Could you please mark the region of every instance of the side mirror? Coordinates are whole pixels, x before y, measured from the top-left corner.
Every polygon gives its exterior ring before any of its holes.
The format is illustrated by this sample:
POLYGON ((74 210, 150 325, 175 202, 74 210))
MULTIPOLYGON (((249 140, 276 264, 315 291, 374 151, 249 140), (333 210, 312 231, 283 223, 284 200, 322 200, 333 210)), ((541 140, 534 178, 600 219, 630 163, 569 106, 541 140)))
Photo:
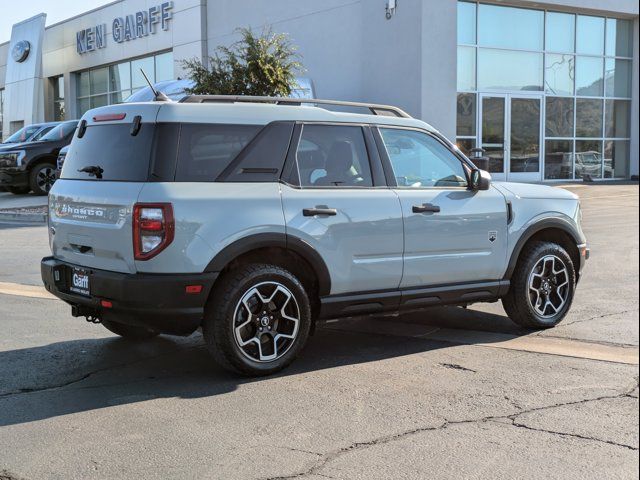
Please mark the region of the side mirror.
POLYGON ((484 170, 478 169, 474 169, 471 173, 471 182, 470 189, 474 191, 488 190, 491 184, 491 177, 490 173, 484 170))

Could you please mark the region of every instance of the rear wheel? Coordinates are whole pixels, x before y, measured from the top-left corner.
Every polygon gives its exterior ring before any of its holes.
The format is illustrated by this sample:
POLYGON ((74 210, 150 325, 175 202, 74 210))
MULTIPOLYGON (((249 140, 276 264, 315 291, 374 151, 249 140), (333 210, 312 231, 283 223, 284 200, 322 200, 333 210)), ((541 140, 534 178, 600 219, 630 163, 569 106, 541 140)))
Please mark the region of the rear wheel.
POLYGON ((254 264, 241 267, 221 278, 206 307, 203 328, 204 337, 211 355, 224 368, 244 375, 253 376, 269 375, 286 367, 295 359, 307 341, 311 325, 311 311, 309 298, 300 281, 290 272, 280 267, 261 264, 254 264))
POLYGON ((30 177, 30 187, 36 195, 47 195, 56 180, 56 166, 50 163, 43 163, 38 165, 37 165, 31 170, 30 177))
POLYGON ((102 319, 101 323, 108 330, 124 338, 135 340, 143 340, 152 338, 158 335, 158 332, 145 328, 146 327, 135 326, 117 322, 112 320, 108 320, 102 319))
POLYGON ((549 242, 534 242, 527 246, 522 253, 512 277, 510 292, 503 299, 504 308, 510 318, 516 323, 524 327, 542 329, 556 326, 566 315, 571 306, 575 291, 576 275, 573 263, 569 255, 560 245, 549 242))

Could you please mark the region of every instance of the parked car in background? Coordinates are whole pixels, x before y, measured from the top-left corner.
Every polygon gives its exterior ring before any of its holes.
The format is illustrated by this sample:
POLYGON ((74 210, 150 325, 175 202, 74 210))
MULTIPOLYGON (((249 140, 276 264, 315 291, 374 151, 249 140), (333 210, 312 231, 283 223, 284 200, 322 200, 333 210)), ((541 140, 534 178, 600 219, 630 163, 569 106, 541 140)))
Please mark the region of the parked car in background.
POLYGON ((56 163, 56 178, 59 178, 69 147, 69 144, 61 149, 58 155, 56 163))
MULTIPOLYGON (((175 101, 179 101, 188 95, 187 90, 195 85, 193 81, 189 79, 180 79, 176 80, 170 80, 156 83, 154 87, 157 91, 163 93, 170 99, 175 101)), ((297 86, 292 92, 290 98, 315 98, 315 91, 313 81, 308 78, 301 77, 296 79, 297 86)), ((130 95, 123 103, 145 102, 154 101, 154 95, 150 87, 145 87, 130 95)))
POLYGON ((24 127, 19 130, 6 139, 2 144, 3 145, 29 142, 38 140, 61 122, 48 122, 44 123, 32 124, 24 127))
POLYGON ((32 191, 38 195, 47 195, 56 180, 56 163, 58 155, 61 149, 70 143, 78 123, 77 119, 60 123, 43 136, 37 141, 0 146, 0 185, 15 194, 23 194, 32 191))

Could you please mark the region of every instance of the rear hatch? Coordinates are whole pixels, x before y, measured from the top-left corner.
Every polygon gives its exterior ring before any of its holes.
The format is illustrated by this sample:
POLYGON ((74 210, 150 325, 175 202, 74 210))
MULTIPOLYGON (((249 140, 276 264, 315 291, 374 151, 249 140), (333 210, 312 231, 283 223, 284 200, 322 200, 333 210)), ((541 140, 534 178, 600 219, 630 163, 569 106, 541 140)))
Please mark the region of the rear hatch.
POLYGON ((117 105, 91 110, 84 115, 70 145, 59 180, 54 185, 49 195, 49 234, 51 250, 55 258, 78 265, 111 271, 134 273, 135 269, 132 234, 132 211, 144 183, 154 176, 151 160, 157 139, 155 119, 161 104, 140 104, 117 105))

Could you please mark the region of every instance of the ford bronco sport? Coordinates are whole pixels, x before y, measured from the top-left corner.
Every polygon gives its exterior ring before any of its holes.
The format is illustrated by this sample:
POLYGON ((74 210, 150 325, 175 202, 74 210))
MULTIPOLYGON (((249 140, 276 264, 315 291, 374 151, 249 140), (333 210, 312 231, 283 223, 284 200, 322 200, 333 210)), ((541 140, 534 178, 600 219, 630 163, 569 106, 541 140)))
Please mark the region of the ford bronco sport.
POLYGON ((72 140, 60 177, 49 194, 49 238, 53 256, 42 259, 41 268, 45 288, 71 305, 72 315, 87 318, 126 338, 143 339, 160 334, 189 335, 201 326, 211 355, 224 367, 246 375, 266 375, 284 368, 300 353, 318 319, 420 309, 435 305, 465 305, 502 300, 509 318, 524 327, 538 328, 554 327, 569 311, 582 267, 589 253, 580 225, 581 213, 578 197, 564 190, 538 185, 494 183, 434 128, 394 107, 315 100, 301 106, 300 100, 253 97, 190 96, 179 102, 132 103, 98 108, 85 113, 72 140), (366 110, 367 114, 329 111, 330 104, 366 110))

